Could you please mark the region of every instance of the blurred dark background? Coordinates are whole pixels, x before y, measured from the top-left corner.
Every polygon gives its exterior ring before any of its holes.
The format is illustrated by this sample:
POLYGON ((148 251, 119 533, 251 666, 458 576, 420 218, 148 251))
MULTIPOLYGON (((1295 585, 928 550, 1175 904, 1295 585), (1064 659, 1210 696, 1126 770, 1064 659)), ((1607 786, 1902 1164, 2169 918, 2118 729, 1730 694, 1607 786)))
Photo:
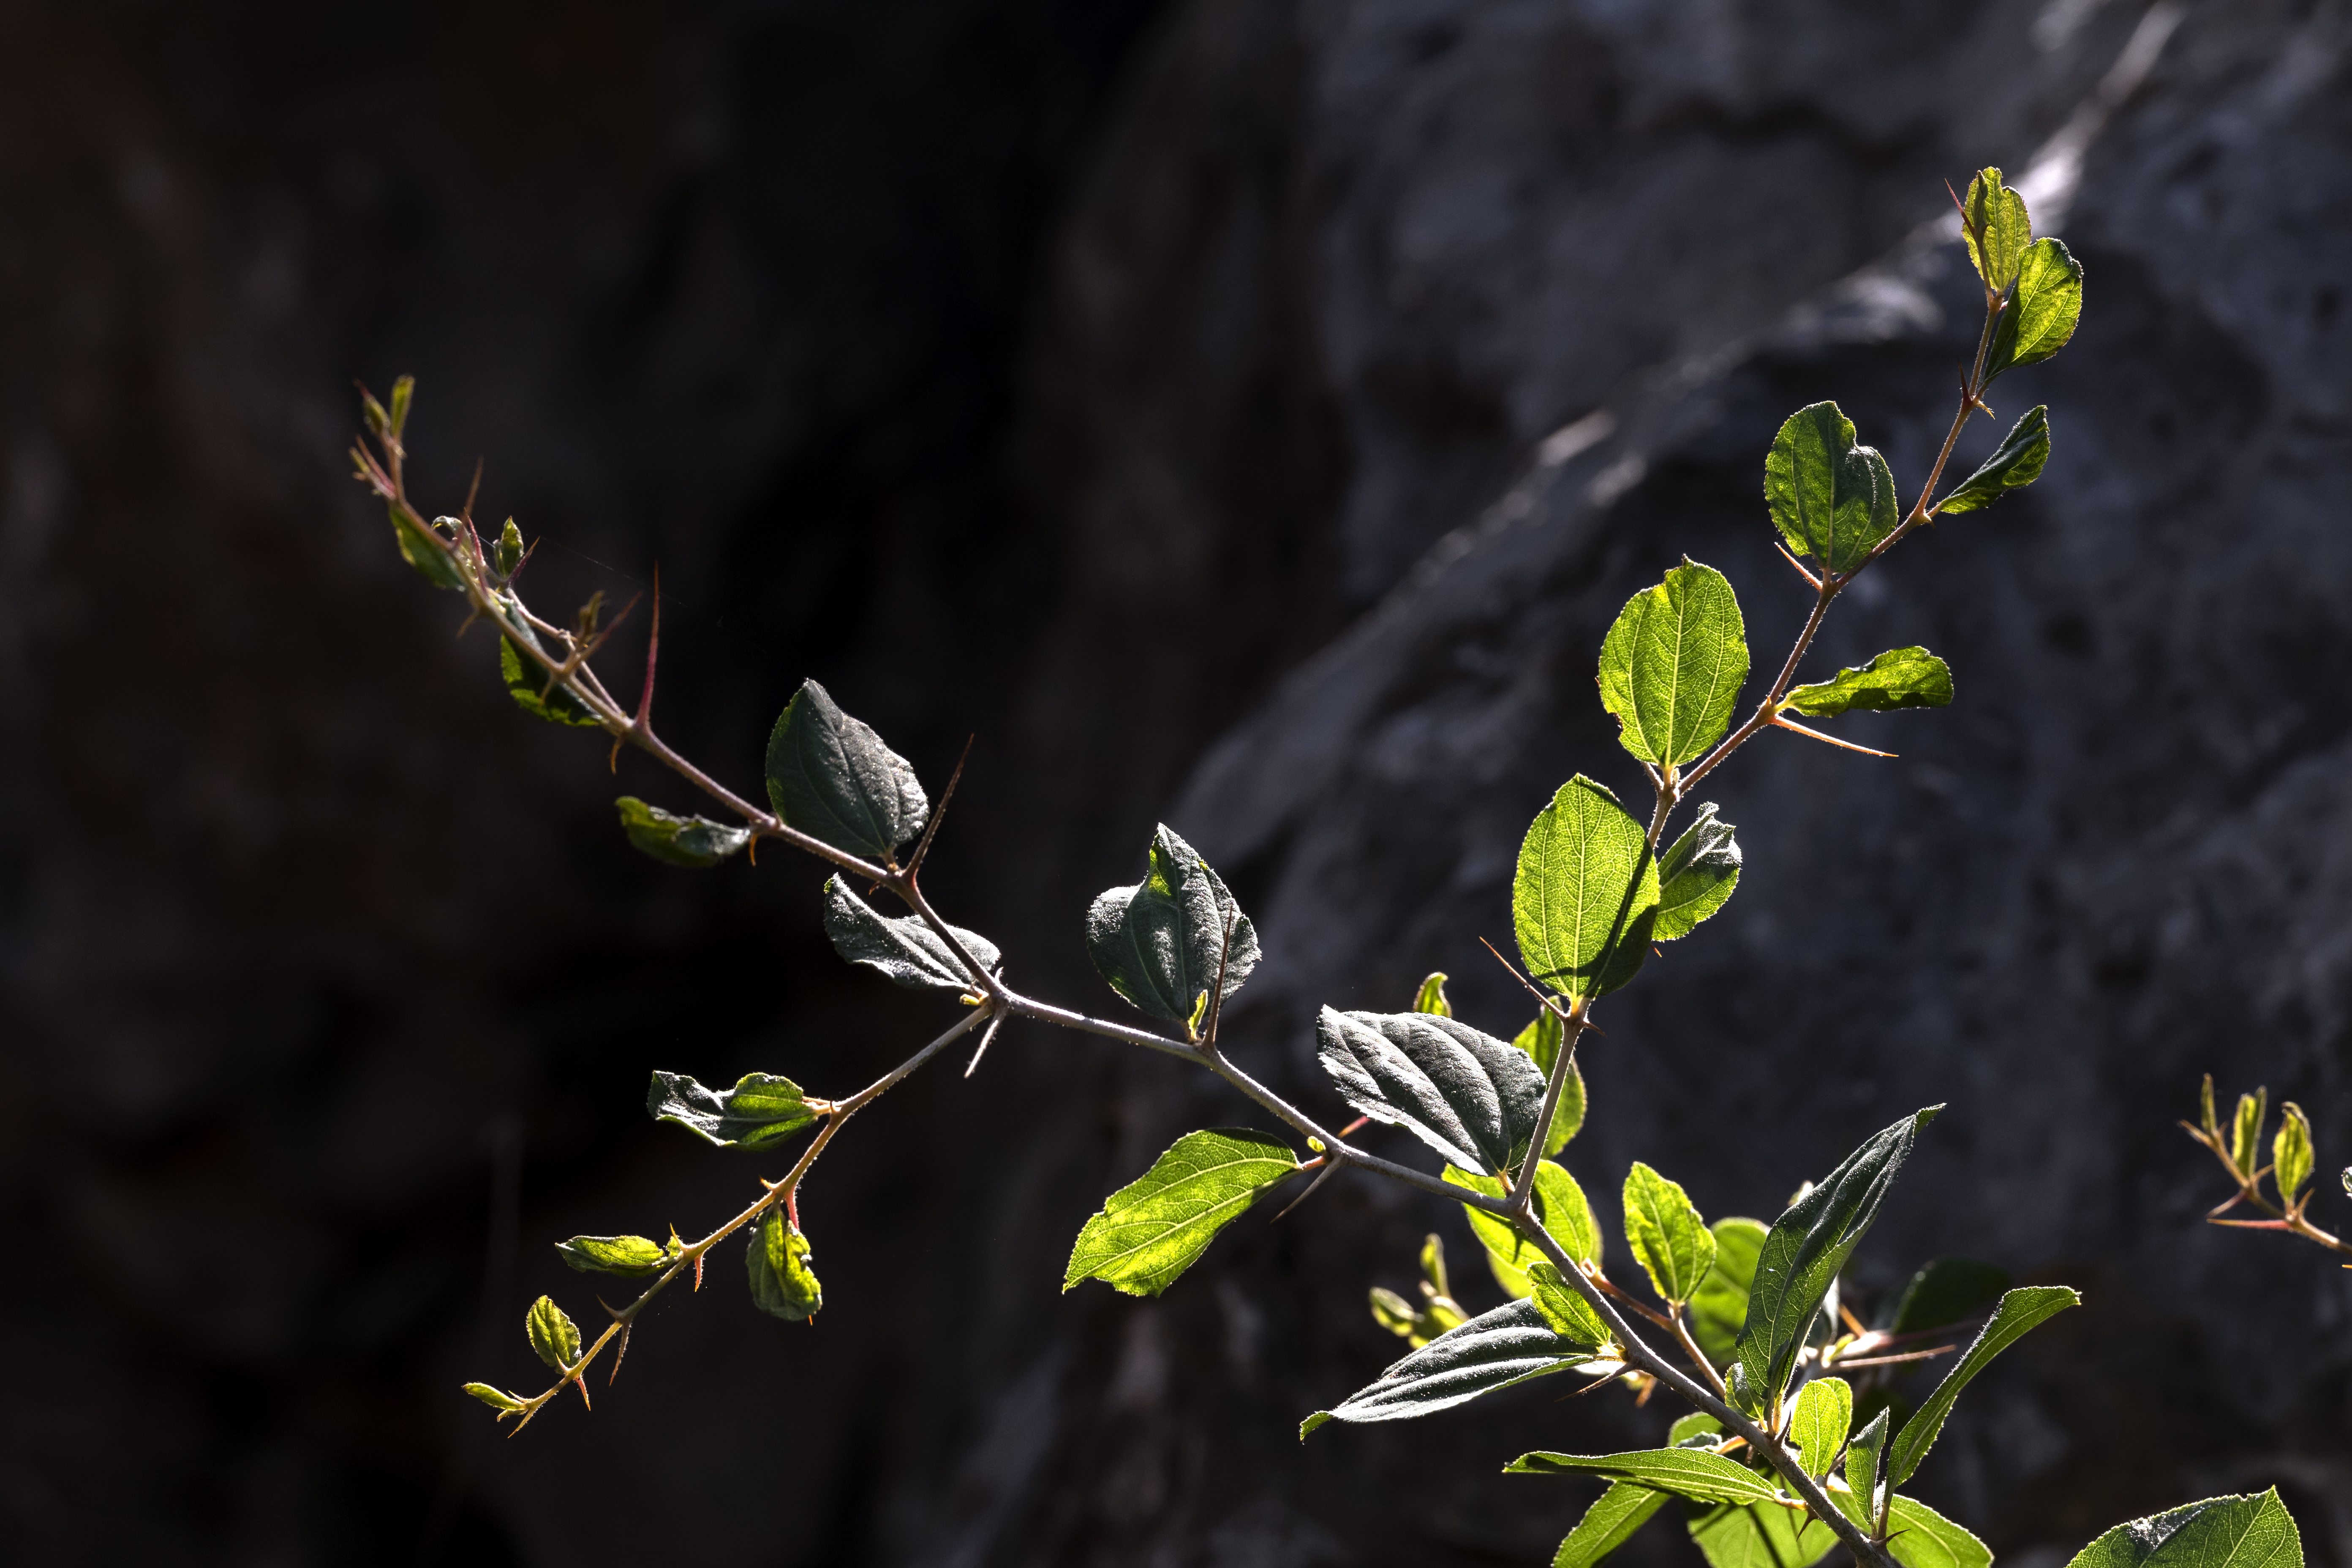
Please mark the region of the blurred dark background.
MULTIPOLYGON (((757 1169, 643 1118, 646 1070, 788 1072, 821 1094, 861 1085, 942 1022, 824 947, 807 860, 669 872, 625 847, 611 797, 694 803, 644 763, 513 711, 485 639, 403 567, 342 457, 362 382, 415 373, 419 500, 522 521, 542 609, 664 582, 663 731, 740 788, 782 700, 814 674, 939 783, 978 735, 929 885, 1044 994, 1110 1008, 1076 939, 1087 898, 1132 876, 1157 818, 1192 837, 1257 914, 1269 957, 1231 1020, 1246 1060, 1321 1109, 1307 1028, 1316 1004, 1397 1008, 1438 967, 1470 1020, 1507 1035, 1526 1010, 1475 941, 1507 931, 1509 862, 1527 819, 1571 770, 1634 786, 1591 689, 1591 658, 1616 605, 1685 551, 1733 574, 1763 666, 1802 611, 1757 500, 1759 457, 1785 411, 1834 395, 1916 485, 1973 331, 1942 182, 2001 163, 2086 263, 2086 324, 2067 353, 1999 387, 2002 421, 2046 398, 2057 450, 2035 489, 1908 545, 1852 595, 1817 665, 1925 641, 1958 672, 1950 711, 1852 721, 1893 763, 1775 740, 1722 777, 1749 868, 1730 909, 1612 1006, 1575 1167, 1612 1228, 1626 1162, 1660 1164, 1710 1214, 1760 1214, 1897 1113, 1950 1101, 1856 1269, 1866 1294, 1942 1252, 1984 1257, 2088 1297, 1977 1386, 1918 1484, 2021 1568, 2053 1568, 2113 1521, 2216 1490, 2282 1486, 2315 1564, 2352 1568, 2352 1288, 2321 1252, 2202 1226, 2220 1176, 2176 1129, 2203 1071, 2300 1100, 2337 1164, 2352 1151, 2352 80, 2344 7, 2284 0, 1002 0, 378 7, 17 1, 0 12, 0 1556, 20 1563, 1469 1564, 1543 1562, 1593 1489, 1495 1474, 1518 1450, 1654 1440, 1672 1413, 1536 1385, 1426 1423, 1294 1435, 1396 1352, 1362 1307, 1441 1228, 1474 1309, 1499 1299, 1444 1205, 1345 1180, 1279 1226, 1252 1215, 1160 1301, 1055 1289, 1076 1226, 1185 1127, 1259 1118, 1213 1084, 1087 1038, 1013 1027, 971 1081, 934 1068, 829 1153, 803 1205, 829 1303, 814 1329, 758 1316, 730 1247, 703 1294, 666 1296, 591 1415, 563 1404, 509 1444, 457 1383, 538 1387, 519 1318, 543 1289, 592 1326, 597 1280, 563 1270, 548 1244, 578 1231, 699 1232, 745 1202, 757 1169)), ((1662 1521, 1628 1563, 1697 1561, 1662 1521)), ((2315 1218, 2352 1221, 2327 1173, 2315 1218)))

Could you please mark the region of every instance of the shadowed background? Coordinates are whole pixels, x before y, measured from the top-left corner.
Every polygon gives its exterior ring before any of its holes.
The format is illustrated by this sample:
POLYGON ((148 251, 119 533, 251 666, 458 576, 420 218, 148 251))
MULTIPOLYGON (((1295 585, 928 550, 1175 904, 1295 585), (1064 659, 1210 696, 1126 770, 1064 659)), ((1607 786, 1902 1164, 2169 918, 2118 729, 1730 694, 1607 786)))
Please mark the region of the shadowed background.
MULTIPOLYGON (((1495 1474, 1517 1451, 1655 1441, 1671 1413, 1538 1384, 1425 1423, 1294 1434, 1396 1353, 1362 1306, 1440 1228, 1474 1310, 1500 1299, 1446 1205, 1349 1177, 1277 1226, 1249 1217, 1160 1301, 1056 1289, 1082 1219, 1185 1128, 1264 1119, 1176 1063, 1013 1026, 969 1082, 936 1067, 844 1136, 803 1202, 829 1304, 813 1329, 759 1316, 731 1244, 642 1322, 620 1380, 505 1443, 458 1382, 537 1387, 519 1319, 542 1289, 591 1326, 596 1289, 548 1246, 574 1232, 701 1233, 776 1172, 644 1120, 646 1070, 781 1072, 842 1094, 937 1030, 940 1010, 837 964, 816 924, 817 867, 784 852, 697 876, 628 849, 611 797, 694 803, 646 763, 514 711, 487 640, 405 569, 344 462, 358 380, 418 375, 412 475, 427 510, 454 510, 482 458, 479 511, 545 540, 530 578, 542 611, 664 582, 663 732, 740 789, 781 702, 814 674, 939 784, 979 736, 927 885, 1047 998, 1116 1009, 1079 951, 1086 900, 1136 875, 1155 819, 1200 846, 1258 919, 1268 959, 1231 1016, 1236 1051, 1277 1087, 1336 1111, 1310 1063, 1315 1005, 1398 1007, 1439 967, 1468 1020, 1508 1035, 1527 1010, 1475 942, 1507 931, 1507 870, 1525 823, 1571 771, 1637 788, 1591 691, 1591 660, 1616 606, 1685 552, 1732 574, 1760 667, 1774 666, 1803 608, 1758 501, 1760 455, 1787 410, 1833 395, 1916 486, 1973 330, 1942 181, 2032 164, 2089 278, 2076 344, 1996 389, 2002 419, 2047 399, 2056 452, 2035 489, 1909 543, 1849 595, 1812 669, 1923 641, 1955 664, 1952 710, 1851 721, 1892 763, 1769 738, 1720 777, 1748 868, 1727 913, 1651 966, 1586 1056, 1595 1112, 1569 1156, 1613 1234, 1626 1162, 1659 1164, 1711 1215, 1761 1215, 1896 1114, 1949 1100, 1855 1269, 1869 1292, 1939 1252, 1981 1256, 2088 1297, 1977 1385, 1917 1489, 2023 1568, 2051 1568, 2113 1521, 2207 1492, 2281 1485, 2315 1564, 2352 1564, 2352 1292, 2325 1256, 2201 1226, 2219 1173, 2175 1129, 2202 1070, 2299 1100, 2340 1163, 2352 996, 2352 23, 2332 4, 1276 0, 220 7, 21 2, 0 19, 0 1538, 12 1563, 1456 1564, 1543 1562, 1594 1488, 1495 1474)), ((1627 1547, 1629 1564, 1697 1561, 1666 1520, 1627 1547)))

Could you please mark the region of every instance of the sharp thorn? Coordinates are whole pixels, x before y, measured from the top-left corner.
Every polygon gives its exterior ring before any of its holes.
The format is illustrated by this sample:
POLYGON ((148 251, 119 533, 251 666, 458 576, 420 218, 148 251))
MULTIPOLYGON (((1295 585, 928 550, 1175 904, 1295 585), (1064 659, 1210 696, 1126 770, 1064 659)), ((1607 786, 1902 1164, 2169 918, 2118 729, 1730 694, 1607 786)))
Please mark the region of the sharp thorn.
POLYGON ((1833 747, 1883 759, 1894 759, 1898 754, 1865 747, 1838 739, 1794 722, 1776 713, 1770 721, 1775 726, 1807 737, 1833 747))
POLYGON ((1340 1168, 1341 1163, 1333 1158, 1307 1187, 1298 1197, 1278 1213, 1269 1224, 1277 1223, 1305 1202, 1335 1173, 1340 1168))
POLYGON ((973 1074, 1003 1019, 1004 1015, 1000 1011, 983 1031, 978 1045, 962 1076, 969 1079, 973 1074))

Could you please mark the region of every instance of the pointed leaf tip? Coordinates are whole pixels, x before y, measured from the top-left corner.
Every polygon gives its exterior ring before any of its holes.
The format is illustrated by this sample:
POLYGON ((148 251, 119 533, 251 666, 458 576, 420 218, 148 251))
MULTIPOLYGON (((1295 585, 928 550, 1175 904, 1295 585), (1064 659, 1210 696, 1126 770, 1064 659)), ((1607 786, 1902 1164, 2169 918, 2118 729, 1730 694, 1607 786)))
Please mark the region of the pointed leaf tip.
POLYGON ((1814 557, 1833 573, 1856 568, 1900 522, 1900 505, 1888 463, 1875 448, 1856 443, 1854 427, 1833 402, 1822 402, 1799 410, 1785 421, 1767 455, 1764 494, 1774 522, 1792 552, 1814 557))
POLYGON ((1194 1011, 1223 969, 1223 997, 1229 1000, 1254 970, 1261 955, 1255 928, 1213 868, 1178 835, 1161 824, 1147 851, 1146 877, 1138 884, 1108 889, 1096 899, 1087 917, 1086 941, 1090 957, 1102 978, 1127 1001, 1150 1016, 1192 1029, 1194 1011))
POLYGON ((909 763, 888 748, 871 727, 844 712, 820 683, 805 679, 772 728, 765 757, 766 783, 771 804, 786 825, 839 849, 880 863, 891 862, 898 847, 920 833, 929 816, 929 803, 909 763))
POLYGON ((1081 1229, 1066 1269, 1065 1292, 1088 1278, 1101 1280, 1125 1294, 1160 1295, 1196 1261, 1221 1230, 1245 1213, 1262 1194, 1299 1169, 1295 1152, 1282 1140, 1244 1128, 1194 1131, 1177 1141, 1142 1176, 1110 1195, 1081 1229))
POLYGON ((1646 834, 1605 787, 1580 774, 1564 784, 1529 826, 1519 851, 1513 888, 1513 922, 1520 952, 1535 981, 1572 998, 1584 999, 1612 991, 1633 980, 1648 952, 1660 900, 1658 868, 1647 847, 1646 834))

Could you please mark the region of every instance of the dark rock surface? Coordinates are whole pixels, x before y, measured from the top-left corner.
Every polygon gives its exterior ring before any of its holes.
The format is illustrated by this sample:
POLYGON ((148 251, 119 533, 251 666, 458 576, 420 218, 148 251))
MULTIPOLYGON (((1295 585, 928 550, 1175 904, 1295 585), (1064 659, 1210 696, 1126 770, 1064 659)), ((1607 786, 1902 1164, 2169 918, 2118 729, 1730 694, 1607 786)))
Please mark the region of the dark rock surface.
MULTIPOLYGON (((0 1317, 0 1524, 15 1561, 1459 1563, 1542 1561, 1590 1489, 1494 1475, 1519 1449, 1651 1436, 1666 1414, 1529 1391, 1415 1426, 1293 1434, 1394 1353, 1361 1305, 1444 1226, 1465 1296, 1494 1299, 1444 1205, 1343 1181, 1277 1226, 1252 1218, 1164 1300, 1054 1290, 1076 1224, 1183 1127, 1251 1118, 1174 1066, 1036 1029, 1009 1031, 975 1079, 918 1079, 822 1166, 805 1209, 831 1303, 814 1330, 760 1320, 732 1272, 652 1315, 618 1383, 506 1445, 450 1385, 532 1375, 513 1321, 541 1289, 595 1314, 544 1244, 579 1230, 697 1228, 742 1201, 748 1171, 636 1116, 645 1069, 785 1070, 828 1092, 893 1062, 934 1015, 839 971, 818 934, 805 862, 688 878, 630 857, 608 816, 617 787, 686 804, 650 771, 518 718, 341 476, 350 379, 418 371, 423 486, 452 502, 485 454, 484 510, 545 531, 544 603, 664 574, 667 732, 740 781, 783 694, 814 672, 937 780, 981 730, 936 889, 1044 994, 1108 1005, 1075 940, 1086 898, 1131 876, 1155 815, 1195 838, 1260 918, 1269 956, 1233 1021, 1248 1060, 1314 1096, 1303 1022, 1316 1002, 1393 1007, 1435 966, 1475 1022, 1515 1028, 1523 1012, 1473 942, 1505 934, 1509 859, 1529 814, 1574 769, 1633 786, 1587 683, 1607 618, 1684 551, 1732 573, 1763 663, 1798 603, 1755 495, 1763 444, 1789 407, 1834 394, 1916 483, 1958 351, 1952 248, 1907 245, 1949 175, 2026 155, 2067 124, 2144 20, 2133 5, 1187 4, 1163 9, 946 0, 913 6, 433 10, 400 26, 344 7, 21 7, 0 19, 0 187, 21 219, 0 249, 0 1228, 20 1269, 0 1317)), ((2053 405, 2058 455, 2034 491, 1907 546, 1852 595, 1816 664, 1923 640, 1958 670, 1952 710, 1850 722, 1905 755, 1878 763, 1773 737, 1722 779, 1749 868, 1730 910, 1612 1003, 1590 1068, 1598 1114, 1570 1156, 1605 1215, 1627 1159, 1666 1163, 1710 1212, 1759 1212, 1901 1110, 1950 1100, 1863 1266, 1867 1285, 1946 1249, 2084 1285, 2091 1300, 1973 1395, 1922 1482, 2008 1555, 2066 1550, 2130 1511, 2226 1486, 2287 1485, 2317 1563, 2352 1554, 2341 1277, 2319 1255, 2200 1227, 2214 1180, 2173 1127, 2202 1069, 2295 1096, 2345 1151, 2347 618, 2347 26, 2336 8, 2193 6, 2144 85, 2092 139, 2067 235, 2091 269, 2084 335, 1994 401, 2053 405)))

